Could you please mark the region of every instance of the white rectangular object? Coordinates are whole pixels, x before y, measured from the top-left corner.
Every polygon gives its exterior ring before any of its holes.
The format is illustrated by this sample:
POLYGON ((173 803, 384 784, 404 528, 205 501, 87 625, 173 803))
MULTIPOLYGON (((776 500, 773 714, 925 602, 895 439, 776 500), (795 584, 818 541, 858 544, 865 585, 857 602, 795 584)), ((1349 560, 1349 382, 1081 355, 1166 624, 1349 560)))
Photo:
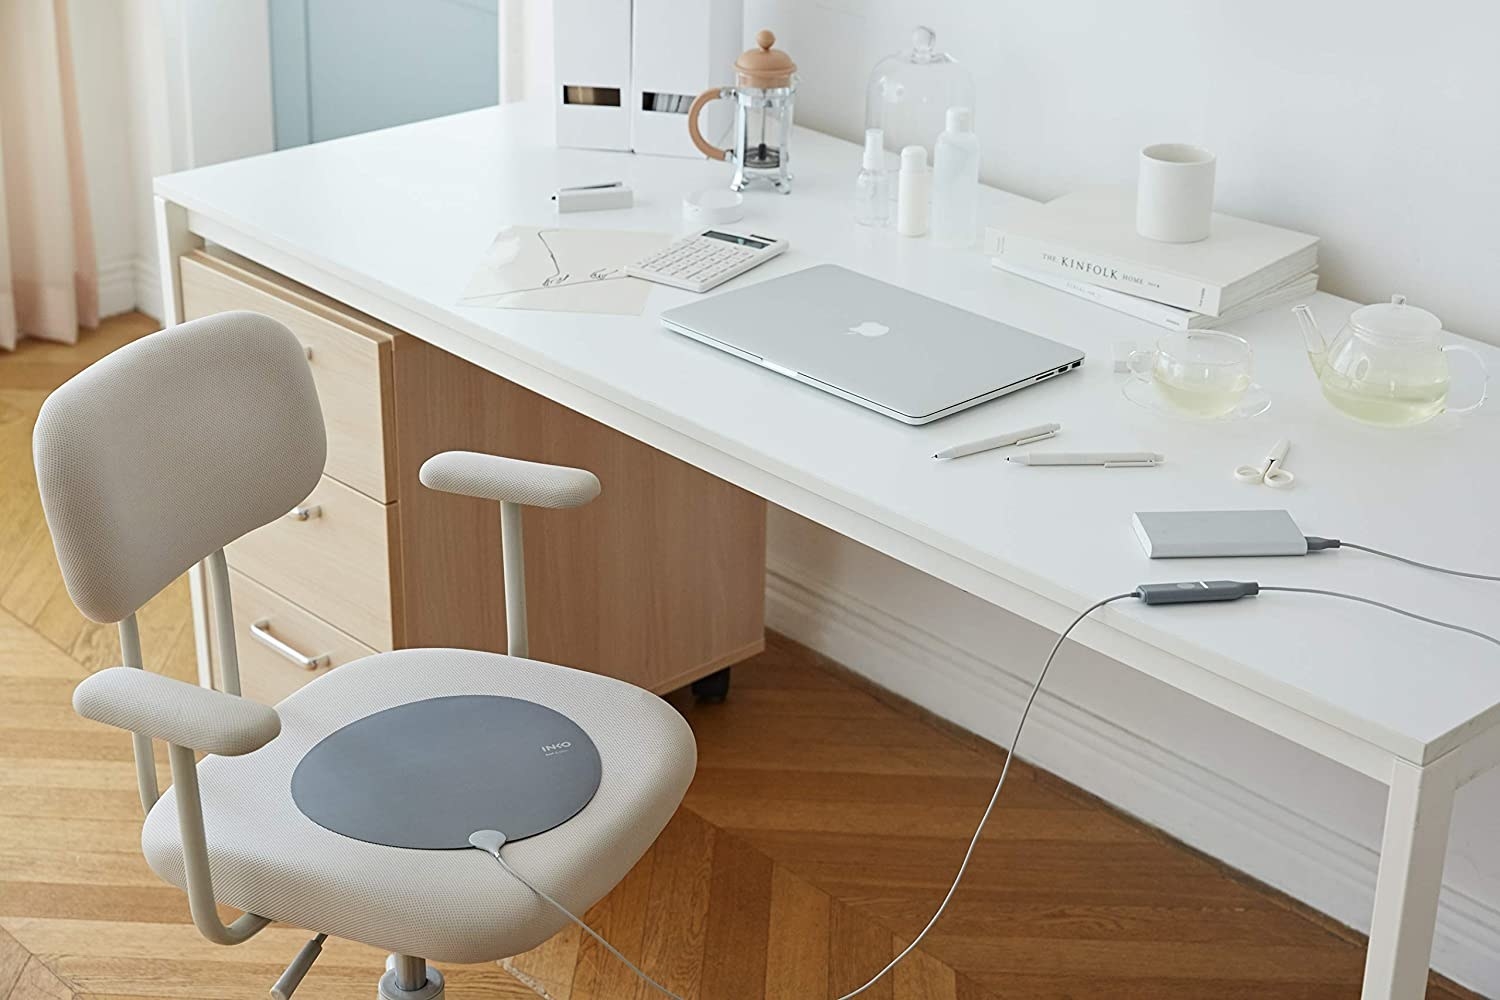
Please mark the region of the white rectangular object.
MULTIPOLYGON (((631 147, 636 153, 702 157, 689 136, 687 124, 689 106, 705 90, 733 83, 733 64, 744 48, 743 0, 635 0, 633 14, 631 81, 629 108, 631 119, 631 147)), ((704 108, 700 126, 705 138, 719 146, 732 145, 728 135, 735 117, 732 101, 713 101, 704 108)))
POLYGON ((633 190, 622 182, 581 187, 561 188, 552 196, 557 211, 563 214, 568 213, 630 208, 633 204, 633 190))
POLYGON ((1306 539, 1287 510, 1208 510, 1204 511, 1136 512, 1132 520, 1136 534, 1149 559, 1173 558, 1284 556, 1303 556, 1308 550, 1306 539))
POLYGON ((630 147, 630 115, 627 103, 631 88, 631 0, 558 0, 553 7, 554 57, 554 82, 552 94, 556 124, 556 142, 560 146, 629 151, 630 147))
POLYGON ((669 329, 846 400, 908 424, 925 424, 1072 370, 1083 362, 1082 351, 839 266, 819 265, 662 313, 663 324, 669 329))
POLYGON ((1023 266, 1074 278, 1158 302, 1214 316, 1316 266, 1318 237, 1217 213, 1213 215, 1211 236, 1196 243, 1171 244, 1143 238, 1135 231, 1135 199, 1130 191, 1116 188, 1088 188, 1023 211, 1007 224, 986 231, 985 252, 1023 266))

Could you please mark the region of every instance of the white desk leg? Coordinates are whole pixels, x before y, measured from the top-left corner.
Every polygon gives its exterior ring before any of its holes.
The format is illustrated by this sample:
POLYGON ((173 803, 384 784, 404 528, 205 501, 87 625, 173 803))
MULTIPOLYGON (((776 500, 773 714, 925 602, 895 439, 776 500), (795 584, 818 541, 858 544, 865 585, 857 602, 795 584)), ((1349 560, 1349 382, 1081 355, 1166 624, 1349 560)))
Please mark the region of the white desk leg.
POLYGON ((1422 1000, 1425 996, 1455 788, 1452 768, 1424 768, 1399 760, 1393 765, 1361 1000, 1422 1000))
MULTIPOLYGON (((201 246, 203 241, 189 230, 187 209, 158 197, 154 199, 158 260, 162 290, 162 321, 164 326, 173 326, 183 321, 179 258, 201 246)), ((204 572, 201 563, 188 570, 199 684, 205 687, 212 687, 207 605, 204 572)))

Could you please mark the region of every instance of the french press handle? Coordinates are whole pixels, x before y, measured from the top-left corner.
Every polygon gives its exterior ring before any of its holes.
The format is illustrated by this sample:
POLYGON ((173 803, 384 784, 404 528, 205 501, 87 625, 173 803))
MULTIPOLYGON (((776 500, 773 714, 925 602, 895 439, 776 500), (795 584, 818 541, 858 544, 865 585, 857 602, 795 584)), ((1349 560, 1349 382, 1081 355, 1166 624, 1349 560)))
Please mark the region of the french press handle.
POLYGON ((699 119, 702 109, 713 100, 734 98, 737 91, 732 87, 707 89, 695 99, 688 112, 687 122, 691 140, 698 149, 711 159, 722 160, 731 160, 731 152, 713 145, 704 138, 699 127, 699 119))

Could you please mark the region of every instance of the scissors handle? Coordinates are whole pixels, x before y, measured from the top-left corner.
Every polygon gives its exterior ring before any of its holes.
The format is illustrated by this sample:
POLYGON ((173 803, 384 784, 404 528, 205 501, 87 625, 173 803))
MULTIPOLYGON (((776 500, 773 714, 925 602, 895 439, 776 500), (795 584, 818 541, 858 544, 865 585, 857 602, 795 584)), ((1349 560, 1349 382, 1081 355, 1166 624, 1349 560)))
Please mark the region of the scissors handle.
POLYGON ((1241 465, 1234 470, 1234 478, 1239 481, 1252 483, 1264 481, 1268 472, 1266 466, 1241 465))
POLYGON ((1295 475, 1289 471, 1279 467, 1274 467, 1265 473, 1263 481, 1270 488, 1289 488, 1295 481, 1295 475))

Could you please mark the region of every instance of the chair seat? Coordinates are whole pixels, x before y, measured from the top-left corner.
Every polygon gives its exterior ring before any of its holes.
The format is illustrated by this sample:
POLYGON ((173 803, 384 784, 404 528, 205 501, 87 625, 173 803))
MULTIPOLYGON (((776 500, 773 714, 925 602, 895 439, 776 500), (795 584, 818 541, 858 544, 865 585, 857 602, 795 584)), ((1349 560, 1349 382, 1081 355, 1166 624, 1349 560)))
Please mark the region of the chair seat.
MULTIPOLYGON (((451 649, 413 649, 379 654, 341 666, 279 703, 283 732, 263 749, 241 757, 206 757, 198 767, 215 896, 220 902, 282 922, 404 954, 451 962, 489 961, 525 952, 553 935, 567 921, 479 850, 413 850, 369 844, 331 832, 306 818, 293 802, 289 782, 304 754, 327 735, 355 720, 403 703, 447 695, 501 695, 529 700, 562 712, 580 725, 598 747, 603 769, 599 790, 582 812, 553 830, 505 846, 507 861, 579 915, 613 888, 648 849, 679 805, 696 769, 696 748, 691 731, 677 711, 649 692, 601 675, 503 655, 451 649)), ((167 882, 186 887, 176 804, 170 789, 150 812, 142 833, 143 850, 153 870, 167 882)), ((392 790, 392 808, 401 808, 399 790, 392 790)))

